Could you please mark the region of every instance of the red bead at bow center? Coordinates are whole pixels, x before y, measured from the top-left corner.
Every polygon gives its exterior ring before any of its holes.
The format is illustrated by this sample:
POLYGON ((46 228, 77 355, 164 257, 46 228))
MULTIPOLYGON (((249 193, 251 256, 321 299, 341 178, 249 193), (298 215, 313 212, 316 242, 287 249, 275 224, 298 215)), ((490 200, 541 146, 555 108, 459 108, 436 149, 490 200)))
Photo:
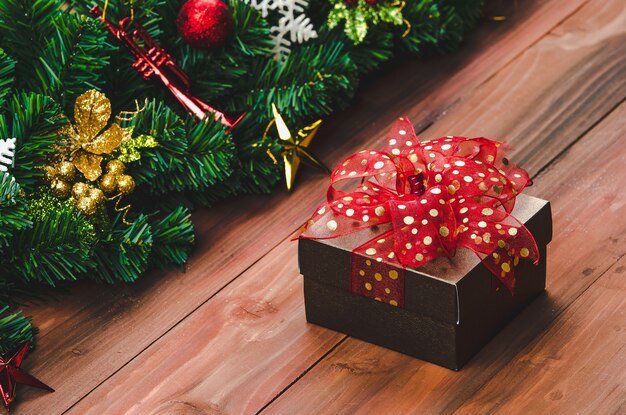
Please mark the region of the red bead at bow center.
POLYGON ((408 181, 410 186, 410 190, 411 194, 414 194, 418 196, 422 196, 425 193, 426 189, 424 182, 424 175, 422 171, 416 175, 412 175, 408 177, 408 181))

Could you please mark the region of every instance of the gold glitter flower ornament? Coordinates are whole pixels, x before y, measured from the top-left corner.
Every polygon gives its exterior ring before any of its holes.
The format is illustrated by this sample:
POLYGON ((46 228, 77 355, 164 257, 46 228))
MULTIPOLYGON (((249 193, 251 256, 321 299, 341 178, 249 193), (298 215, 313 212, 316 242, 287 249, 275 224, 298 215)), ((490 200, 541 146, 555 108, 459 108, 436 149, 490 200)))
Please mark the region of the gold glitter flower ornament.
MULTIPOLYGON (((120 208, 119 204, 122 197, 131 193, 135 187, 135 182, 132 176, 124 173, 126 167, 121 158, 128 159, 128 157, 118 157, 114 155, 130 145, 131 154, 137 161, 141 156, 136 148, 151 147, 158 145, 152 137, 132 141, 132 128, 122 128, 116 121, 107 128, 111 115, 111 103, 104 94, 95 90, 90 90, 79 96, 75 102, 74 113, 74 125, 69 124, 63 127, 58 132, 66 138, 58 145, 56 154, 52 158, 51 163, 43 167, 45 173, 44 180, 50 184, 52 195, 61 198, 72 196, 76 207, 80 212, 89 216, 94 214, 103 202, 116 200, 115 211, 124 212, 123 222, 127 224, 125 216, 131 206, 120 208), (106 174, 103 174, 102 163, 107 158, 106 174), (78 172, 82 173, 86 181, 77 176, 78 172)), ((121 113, 136 115, 140 110, 134 113, 121 113)))
POLYGON ((111 104, 108 98, 101 92, 94 90, 90 90, 78 97, 75 103, 74 112, 75 126, 68 124, 59 132, 69 140, 70 160, 76 169, 82 173, 86 179, 93 182, 102 175, 102 168, 103 154, 110 154, 120 146, 122 142, 130 138, 132 132, 128 129, 121 128, 119 124, 115 123, 105 130, 111 116, 111 104))

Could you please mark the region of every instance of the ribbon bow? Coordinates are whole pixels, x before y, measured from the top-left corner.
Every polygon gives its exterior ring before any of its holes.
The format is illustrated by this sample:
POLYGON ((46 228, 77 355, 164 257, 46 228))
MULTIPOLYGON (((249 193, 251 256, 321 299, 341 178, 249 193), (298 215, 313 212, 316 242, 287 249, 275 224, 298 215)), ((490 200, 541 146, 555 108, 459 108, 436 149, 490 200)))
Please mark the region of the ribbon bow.
POLYGON ((514 268, 523 257, 538 263, 539 255, 536 243, 530 232, 510 214, 514 206, 516 196, 531 182, 527 172, 515 166, 498 152, 502 144, 485 138, 471 138, 451 136, 420 142, 416 136, 412 125, 406 117, 401 117, 387 136, 388 144, 382 151, 362 151, 347 158, 334 169, 327 195, 328 201, 320 206, 305 225, 301 238, 329 239, 381 225, 391 223, 392 227, 352 251, 376 261, 400 267, 418 267, 440 256, 452 257, 457 247, 466 247, 475 252, 491 272, 511 291, 514 287, 514 268), (361 179, 355 191, 340 190, 336 184, 349 179, 361 179))

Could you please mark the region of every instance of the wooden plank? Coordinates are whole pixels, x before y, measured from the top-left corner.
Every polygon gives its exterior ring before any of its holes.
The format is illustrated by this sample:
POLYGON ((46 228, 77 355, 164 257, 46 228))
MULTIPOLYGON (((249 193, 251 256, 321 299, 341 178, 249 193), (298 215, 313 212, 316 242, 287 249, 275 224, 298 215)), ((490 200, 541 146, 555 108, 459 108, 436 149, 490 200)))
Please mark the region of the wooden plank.
MULTIPOLYGON (((55 413, 62 412, 128 362, 249 267, 299 225, 304 217, 319 201, 320 195, 314 190, 325 185, 326 179, 320 175, 303 174, 299 188, 291 195, 278 193, 270 197, 249 197, 223 203, 209 211, 201 210, 193 215, 197 228, 197 248, 186 273, 170 272, 156 272, 134 285, 121 285, 106 288, 85 284, 64 296, 56 294, 60 302, 33 306, 25 311, 33 314, 36 324, 42 329, 37 352, 31 355, 26 364, 28 369, 53 385, 57 391, 54 395, 45 395, 29 390, 20 391, 20 404, 15 408, 28 413, 55 413)), ((529 3, 504 24, 488 22, 476 31, 458 53, 424 62, 409 62, 394 69, 364 91, 351 111, 336 118, 326 130, 328 136, 318 138, 317 149, 329 164, 335 163, 352 150, 374 140, 386 131, 395 114, 410 108, 409 115, 422 124, 427 124, 456 100, 461 99, 581 5, 585 0, 555 0, 547 2, 538 0, 529 3), (397 85, 396 79, 403 79, 402 85, 397 85)))
POLYGON ((423 133, 424 137, 432 138, 445 135, 485 136, 494 139, 505 140, 514 146, 513 159, 529 171, 535 171, 548 163, 563 147, 563 143, 572 142, 623 99, 626 94, 626 3, 617 1, 592 1, 553 30, 537 44, 525 51, 521 57, 514 60, 472 94, 471 98, 448 110, 446 115, 423 133), (530 146, 518 146, 530 136, 536 145, 530 146))
POLYGON ((526 348, 464 405, 456 412, 460 414, 495 413, 503 414, 564 413, 579 413, 598 414, 623 413, 626 400, 626 364, 623 359, 626 348, 626 286, 624 275, 626 268, 626 258, 623 257, 595 282, 593 286, 577 299, 538 340, 526 348))
MULTIPOLYGON (((522 351, 564 310, 619 258, 626 254, 626 205, 621 194, 626 182, 626 150, 623 145, 623 135, 626 130, 626 103, 622 105, 537 178, 531 194, 551 199, 554 218, 554 238, 548 249, 548 293, 534 302, 477 355, 463 370, 457 373, 384 349, 349 338, 322 360, 267 408, 267 413, 347 413, 382 413, 392 405, 396 413, 451 413, 472 399, 480 388, 500 373, 512 360, 534 362, 534 355, 522 351)), ((506 382, 515 385, 515 372, 507 372, 510 376, 504 381, 491 385, 492 398, 500 401, 499 388, 504 388, 510 397, 517 392, 507 389, 506 382)), ((626 368, 623 360, 614 363, 623 372, 626 368)), ((573 413, 575 408, 563 406, 563 413, 573 413)))
MULTIPOLYGON (((283 387, 287 387, 297 371, 315 362, 327 346, 337 340, 336 333, 323 330, 311 336, 310 331, 319 329, 305 323, 301 308, 301 282, 297 275, 294 244, 285 241, 223 291, 158 341, 78 404, 71 412, 82 413, 90 409, 96 413, 104 408, 98 405, 113 405, 114 412, 123 412, 131 409, 140 413, 162 410, 170 405, 190 405, 197 408, 233 413, 247 413, 255 411, 283 387), (253 304, 259 301, 271 303, 277 312, 256 321, 256 326, 220 325, 211 338, 195 334, 212 319, 220 322, 228 319, 233 312, 231 308, 243 300, 253 304), (153 364, 173 358, 172 367, 199 367, 200 377, 185 376, 181 372, 171 376, 153 375, 153 364), (284 297, 287 293, 297 293, 296 299, 299 303, 299 313, 294 312, 294 305, 284 297), (229 339, 233 337, 245 340, 246 337, 261 341, 252 345, 245 341, 222 343, 221 338, 229 339), (180 353, 173 357, 167 352, 179 348, 188 347, 190 351, 180 353), (240 361, 254 361, 255 366, 239 365, 240 361), (278 291, 270 281, 282 281, 278 291), (302 337, 307 337, 316 344, 306 344, 302 337), (199 352, 211 350, 211 358, 199 352), (269 281, 259 290, 259 281, 269 281), (168 389, 166 385, 177 385, 175 390, 168 389), (139 404, 135 401, 138 396, 144 397, 139 404), (271 332, 271 339, 267 339, 266 332, 271 332), (119 396, 128 394, 128 400, 119 396)), ((376 348, 373 356, 345 368, 357 374, 375 370, 376 355, 382 350, 376 348)), ((519 142, 524 145, 533 146, 542 131, 538 129, 533 136, 525 136, 519 142)), ((577 136, 562 141, 562 148, 552 153, 553 158, 577 136)), ((582 117, 589 128, 597 120, 592 117, 582 117)), ((312 388, 323 393, 326 387, 321 382, 312 388)), ((591 108, 598 95, 587 96, 591 108)), ((554 177, 556 184, 563 184, 567 178, 554 177)), ((330 389, 339 390, 339 385, 329 381, 330 389)), ((288 409, 293 413, 298 408, 296 404, 288 409)), ((534 111, 542 111, 543 107, 537 107, 534 111)), ((569 102, 563 99, 563 106, 569 102)), ((537 71, 546 70, 541 66, 537 71)), ((580 122, 577 118, 570 122, 580 122)), ((434 371, 443 369, 433 367, 434 371)))
POLYGON ((318 327, 306 326, 302 298, 302 282, 295 271, 294 259, 297 254, 297 244, 284 242, 278 256, 264 257, 247 274, 242 283, 238 280, 221 291, 209 302, 183 321, 120 371, 70 411, 77 414, 124 413, 184 413, 185 408, 192 407, 200 413, 252 413, 305 370, 344 336, 318 327))
MULTIPOLYGON (((25 312, 34 314, 35 323, 42 328, 38 350, 27 360, 26 367, 56 388, 56 394, 46 396, 27 389, 20 392, 20 404, 15 408, 28 413, 57 413, 63 411, 122 367, 245 270, 299 226, 303 218, 319 201, 319 195, 313 190, 325 185, 327 179, 317 174, 303 174, 297 190, 291 195, 277 193, 270 197, 255 196, 222 203, 209 211, 202 210, 193 215, 197 228, 197 248, 186 273, 170 272, 154 272, 136 284, 105 287, 86 284, 64 296, 56 294, 60 302, 49 302, 28 308, 25 312)), ((547 2, 537 0, 526 4, 509 20, 502 24, 487 22, 474 32, 461 50, 455 54, 422 62, 408 62, 395 68, 365 89, 352 110, 337 117, 326 130, 327 137, 319 137, 316 148, 329 164, 336 162, 354 149, 376 141, 399 111, 409 109, 408 113, 417 121, 426 124, 449 106, 455 100, 465 96, 582 4, 585 0, 555 0, 547 2), (400 86, 396 79, 404 79, 400 86)))

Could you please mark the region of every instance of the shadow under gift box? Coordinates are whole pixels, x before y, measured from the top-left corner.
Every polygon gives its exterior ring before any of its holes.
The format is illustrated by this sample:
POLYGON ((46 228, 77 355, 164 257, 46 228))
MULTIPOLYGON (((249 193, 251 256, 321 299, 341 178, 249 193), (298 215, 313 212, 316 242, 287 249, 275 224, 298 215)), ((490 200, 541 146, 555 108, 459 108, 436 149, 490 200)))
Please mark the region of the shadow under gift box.
POLYGON ((438 258, 417 269, 406 268, 404 280, 404 309, 350 292, 351 250, 380 234, 383 227, 373 228, 348 235, 326 240, 299 239, 299 268, 304 277, 304 291, 306 315, 308 321, 390 349, 410 355, 457 371, 490 340, 500 329, 545 289, 546 271, 546 247, 552 237, 551 209, 548 201, 522 194, 517 197, 513 215, 528 228, 536 240, 541 259, 537 266, 524 259, 515 269, 516 285, 513 294, 505 288, 469 249, 460 247, 453 258, 438 258))

